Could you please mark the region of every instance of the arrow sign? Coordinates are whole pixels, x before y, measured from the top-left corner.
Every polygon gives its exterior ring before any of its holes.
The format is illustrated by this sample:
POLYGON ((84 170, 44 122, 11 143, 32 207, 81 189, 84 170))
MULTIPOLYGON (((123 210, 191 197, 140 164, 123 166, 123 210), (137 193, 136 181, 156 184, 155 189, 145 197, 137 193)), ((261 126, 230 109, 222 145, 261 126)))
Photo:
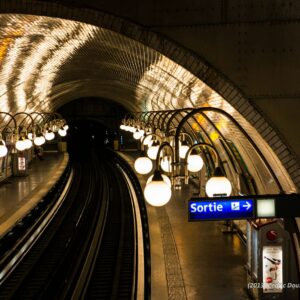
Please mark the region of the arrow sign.
POLYGON ((188 209, 189 221, 214 220, 237 219, 264 218, 281 218, 300 217, 300 194, 276 194, 274 195, 249 195, 225 197, 222 196, 213 198, 193 198, 189 200, 188 209))
POLYGON ((246 210, 250 210, 248 209, 252 207, 252 205, 247 201, 246 200, 246 205, 243 205, 243 207, 246 207, 246 210))
POLYGON ((254 212, 253 207, 254 199, 235 199, 213 198, 210 200, 206 199, 202 200, 198 198, 199 199, 191 199, 189 202, 189 209, 188 207, 189 215, 189 221, 206 220, 213 220, 236 219, 246 219, 254 217, 254 212))

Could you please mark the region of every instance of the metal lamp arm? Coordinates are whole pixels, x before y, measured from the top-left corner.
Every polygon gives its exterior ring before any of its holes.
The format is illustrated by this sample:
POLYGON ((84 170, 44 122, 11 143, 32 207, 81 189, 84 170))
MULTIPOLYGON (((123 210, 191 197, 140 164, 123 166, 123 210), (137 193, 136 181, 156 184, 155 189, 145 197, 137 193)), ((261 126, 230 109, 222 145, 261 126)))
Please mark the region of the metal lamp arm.
POLYGON ((6 124, 5 128, 8 126, 11 121, 12 120, 13 120, 15 129, 17 127, 17 123, 16 120, 12 114, 5 112, 0 112, 0 114, 4 114, 10 117, 12 119, 6 124))
POLYGON ((166 148, 170 149, 171 155, 171 178, 172 186, 174 183, 174 172, 175 174, 174 167, 175 167, 174 162, 174 151, 171 145, 167 142, 163 142, 160 146, 157 153, 156 160, 156 171, 160 171, 160 155, 163 149, 166 148))

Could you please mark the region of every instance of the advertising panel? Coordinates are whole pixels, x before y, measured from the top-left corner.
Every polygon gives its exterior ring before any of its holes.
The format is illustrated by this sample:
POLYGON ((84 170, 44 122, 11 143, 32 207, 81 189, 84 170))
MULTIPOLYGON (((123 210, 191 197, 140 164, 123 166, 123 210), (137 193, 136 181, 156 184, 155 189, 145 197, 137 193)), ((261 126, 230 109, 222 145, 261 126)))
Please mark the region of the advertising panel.
POLYGON ((26 162, 25 157, 18 157, 18 170, 21 171, 26 171, 26 162))
POLYGON ((283 261, 282 246, 263 246, 262 262, 263 264, 263 293, 282 293, 283 289, 283 261))

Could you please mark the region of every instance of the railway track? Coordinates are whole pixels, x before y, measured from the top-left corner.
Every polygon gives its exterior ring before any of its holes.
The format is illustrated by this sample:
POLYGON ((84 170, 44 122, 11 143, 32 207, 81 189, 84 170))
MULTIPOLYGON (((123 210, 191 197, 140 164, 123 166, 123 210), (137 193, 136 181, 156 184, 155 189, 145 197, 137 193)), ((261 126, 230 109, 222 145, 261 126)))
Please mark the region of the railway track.
POLYGON ((136 209, 132 199, 133 193, 128 187, 128 177, 121 164, 111 152, 108 159, 100 160, 96 154, 91 155, 89 160, 82 161, 74 165, 74 176, 70 190, 59 210, 42 234, 6 280, 0 285, 0 299, 137 299, 137 280, 142 281, 144 286, 149 281, 143 276, 142 280, 139 275, 140 271, 137 267, 138 251, 136 209))

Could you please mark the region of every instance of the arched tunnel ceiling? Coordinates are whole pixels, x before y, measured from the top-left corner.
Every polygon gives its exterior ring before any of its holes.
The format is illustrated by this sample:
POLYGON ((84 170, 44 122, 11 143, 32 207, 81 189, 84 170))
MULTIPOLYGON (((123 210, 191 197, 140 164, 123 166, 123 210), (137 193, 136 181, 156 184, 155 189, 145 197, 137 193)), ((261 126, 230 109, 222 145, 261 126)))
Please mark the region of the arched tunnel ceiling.
POLYGON ((120 103, 131 111, 148 110, 171 109, 186 107, 212 106, 221 108, 233 114, 235 118, 247 127, 247 123, 230 104, 198 78, 182 67, 158 52, 138 42, 106 29, 78 22, 54 18, 25 15, 7 15, 0 15, 1 32, 0 67, 1 110, 14 113, 18 111, 50 111, 55 110, 71 100, 90 96, 111 99, 120 103))
POLYGON ((73 21, 45 17, 22 15, 1 15, 0 20, 2 29, 1 34, 2 45, 0 51, 1 67, 0 71, 1 79, 1 101, 2 109, 9 111, 24 110, 52 110, 75 98, 86 96, 96 96, 109 98, 120 102, 130 110, 175 108, 198 105, 208 102, 219 102, 220 106, 223 99, 197 78, 185 69, 159 53, 139 43, 114 32, 94 26, 73 21))
MULTIPOLYGON (((188 107, 210 106, 219 108, 231 114, 252 137, 255 142, 261 146, 263 153, 278 171, 278 175, 284 181, 285 189, 289 191, 294 189, 285 170, 271 149, 257 132, 236 109, 206 84, 187 70, 162 54, 136 41, 110 30, 80 22, 48 17, 25 15, 2 14, 0 18, 1 29, 0 40, 0 98, 1 110, 13 113, 21 111, 53 111, 75 99, 87 97, 99 97, 113 100, 121 104, 130 111, 140 111, 174 109, 188 107)), ((230 136, 235 142, 240 143, 238 135, 232 136, 236 129, 228 120, 221 118, 216 114, 211 113, 210 117, 217 125, 224 135, 230 136)))

